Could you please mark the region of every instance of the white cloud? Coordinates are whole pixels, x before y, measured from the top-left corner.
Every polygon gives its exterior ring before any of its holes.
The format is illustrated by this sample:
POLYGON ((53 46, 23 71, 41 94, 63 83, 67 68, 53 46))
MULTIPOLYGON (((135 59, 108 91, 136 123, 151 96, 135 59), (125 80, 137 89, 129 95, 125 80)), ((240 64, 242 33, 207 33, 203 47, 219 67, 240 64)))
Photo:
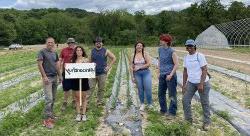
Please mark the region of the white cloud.
MULTIPOLYGON (((140 10, 144 10, 148 14, 153 14, 158 13, 163 10, 180 10, 189 7, 192 3, 202 1, 200 0, 17 0, 15 4, 12 7, 19 9, 43 8, 50 8, 55 7, 64 9, 65 8, 79 8, 84 9, 88 11, 99 12, 105 10, 122 9, 126 9, 130 12, 134 12, 140 10)), ((231 0, 222 0, 222 4, 228 5, 233 1, 231 0)), ((237 0, 249 4, 250 0, 237 0)))

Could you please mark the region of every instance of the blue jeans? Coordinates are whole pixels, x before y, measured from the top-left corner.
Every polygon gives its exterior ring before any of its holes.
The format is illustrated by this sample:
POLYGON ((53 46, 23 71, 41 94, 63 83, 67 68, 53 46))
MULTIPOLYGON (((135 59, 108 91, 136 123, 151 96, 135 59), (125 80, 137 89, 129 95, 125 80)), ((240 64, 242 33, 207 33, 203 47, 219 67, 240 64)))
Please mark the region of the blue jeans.
POLYGON ((166 79, 166 75, 160 75, 159 79, 158 96, 160 106, 160 110, 162 113, 166 113, 167 112, 172 115, 176 115, 177 105, 177 89, 176 91, 177 83, 177 78, 176 74, 174 75, 173 75, 170 81, 167 81, 166 79), (167 111, 167 107, 166 94, 167 88, 170 100, 169 111, 167 111))
POLYGON ((139 95, 140 103, 143 104, 144 104, 144 93, 145 93, 148 106, 149 105, 153 104, 152 103, 152 78, 151 73, 149 69, 143 69, 145 70, 141 70, 134 72, 134 76, 137 84, 139 95))

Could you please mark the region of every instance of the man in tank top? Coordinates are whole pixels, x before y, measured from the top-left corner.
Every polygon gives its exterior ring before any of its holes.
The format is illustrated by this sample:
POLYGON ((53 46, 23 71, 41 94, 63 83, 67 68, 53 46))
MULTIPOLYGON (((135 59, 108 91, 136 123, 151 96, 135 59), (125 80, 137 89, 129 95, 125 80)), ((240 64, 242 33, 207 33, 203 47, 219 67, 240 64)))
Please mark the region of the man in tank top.
POLYGON ((108 72, 114 63, 115 63, 116 59, 115 55, 110 51, 107 49, 103 47, 104 41, 101 37, 97 36, 93 42, 96 48, 92 49, 90 57, 90 62, 97 64, 96 65, 96 78, 90 80, 90 90, 88 98, 89 100, 95 89, 97 83, 98 86, 97 95, 97 103, 98 105, 102 105, 103 103, 103 97, 105 89, 106 77, 108 72), (109 63, 107 63, 107 58, 111 59, 109 63))

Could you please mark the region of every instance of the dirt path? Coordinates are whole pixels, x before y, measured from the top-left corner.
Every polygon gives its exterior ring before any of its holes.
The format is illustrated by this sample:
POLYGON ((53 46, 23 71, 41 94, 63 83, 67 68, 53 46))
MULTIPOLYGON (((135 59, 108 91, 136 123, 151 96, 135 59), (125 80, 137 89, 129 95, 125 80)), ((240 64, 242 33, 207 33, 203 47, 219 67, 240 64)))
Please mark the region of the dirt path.
POLYGON ((106 106, 106 115, 100 126, 97 130, 96 134, 102 136, 105 132, 108 135, 126 135, 141 136, 142 134, 141 121, 141 117, 137 106, 138 106, 137 102, 136 102, 134 97, 135 93, 131 91, 130 84, 131 83, 129 79, 127 58, 126 60, 125 56, 123 52, 120 61, 120 71, 117 72, 117 81, 114 83, 112 95, 109 102, 106 106), (111 133, 110 128, 112 128, 112 132, 111 133), (107 132, 108 129, 108 134, 107 132))

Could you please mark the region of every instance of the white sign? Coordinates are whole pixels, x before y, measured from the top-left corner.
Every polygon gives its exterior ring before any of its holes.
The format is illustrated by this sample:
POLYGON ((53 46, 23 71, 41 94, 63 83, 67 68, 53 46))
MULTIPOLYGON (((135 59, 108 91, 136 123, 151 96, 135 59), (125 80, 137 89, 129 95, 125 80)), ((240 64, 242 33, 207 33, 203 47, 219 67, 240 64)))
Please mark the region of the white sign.
POLYGON ((66 79, 79 78, 95 78, 95 63, 66 63, 65 66, 65 77, 66 79))

